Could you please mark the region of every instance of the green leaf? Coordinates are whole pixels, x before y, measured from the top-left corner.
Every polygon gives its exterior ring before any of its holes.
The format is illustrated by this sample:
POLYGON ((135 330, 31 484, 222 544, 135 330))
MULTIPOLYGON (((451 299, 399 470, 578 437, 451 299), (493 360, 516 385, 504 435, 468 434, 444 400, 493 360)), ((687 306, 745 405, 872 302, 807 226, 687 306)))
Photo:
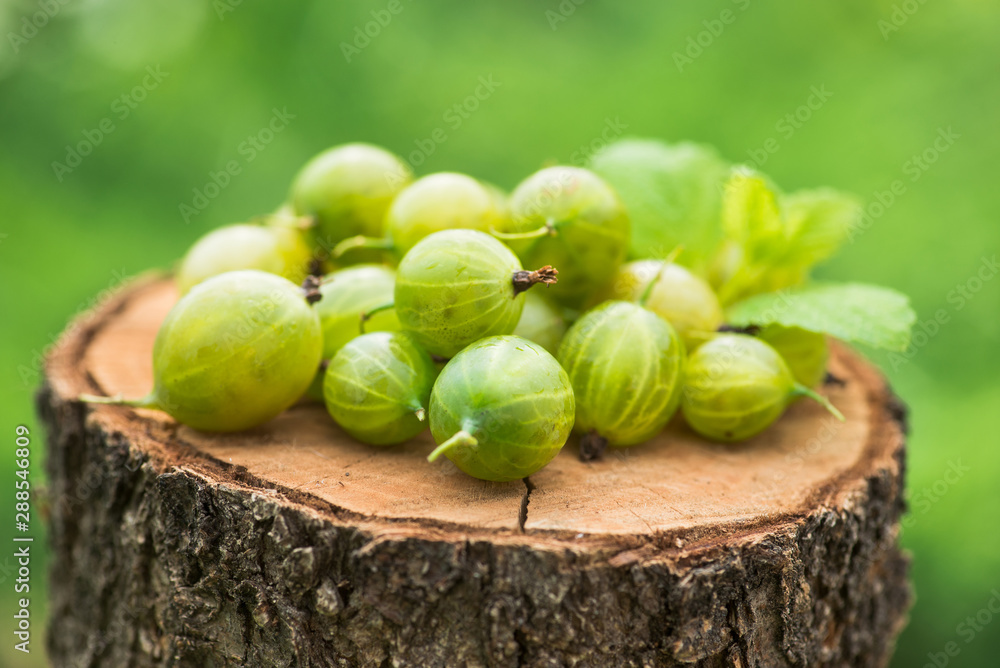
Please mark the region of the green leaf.
POLYGON ((917 318, 906 296, 892 289, 864 284, 817 283, 776 293, 758 295, 736 304, 727 311, 729 322, 736 326, 764 325, 775 324, 826 334, 845 341, 864 344, 874 348, 902 351, 909 346, 912 328, 917 318))
POLYGON ((719 291, 721 302, 730 304, 758 293, 771 292, 801 284, 806 281, 813 266, 834 254, 846 240, 860 213, 860 206, 854 198, 829 189, 812 190, 783 195, 761 175, 744 167, 734 169, 726 185, 723 204, 722 225, 726 239, 712 265, 710 278, 719 291))
POLYGON ((824 188, 797 192, 784 197, 781 204, 785 218, 785 226, 789 236, 789 256, 799 266, 810 267, 832 256, 845 242, 850 232, 860 219, 861 205, 857 199, 831 189, 824 188))
MULTIPOLYGON (((727 238, 740 243, 748 253, 758 246, 766 246, 768 241, 783 237, 783 228, 778 208, 777 197, 773 187, 759 173, 737 168, 726 183, 722 214, 722 225, 727 238)), ((756 254, 762 254, 760 249, 756 254)))
POLYGON ((717 289, 721 302, 725 305, 759 292, 765 292, 774 282, 771 277, 782 268, 780 261, 787 248, 786 236, 778 205, 776 189, 764 176, 748 168, 740 166, 733 169, 724 189, 722 209, 722 227, 725 239, 710 268, 710 280, 717 289))
POLYGON ((616 189, 630 215, 632 226, 630 258, 663 258, 680 244, 686 248, 680 262, 695 267, 705 261, 721 240, 719 222, 723 187, 730 167, 712 148, 692 143, 670 145, 655 140, 625 139, 612 144, 592 158, 589 167, 616 189))

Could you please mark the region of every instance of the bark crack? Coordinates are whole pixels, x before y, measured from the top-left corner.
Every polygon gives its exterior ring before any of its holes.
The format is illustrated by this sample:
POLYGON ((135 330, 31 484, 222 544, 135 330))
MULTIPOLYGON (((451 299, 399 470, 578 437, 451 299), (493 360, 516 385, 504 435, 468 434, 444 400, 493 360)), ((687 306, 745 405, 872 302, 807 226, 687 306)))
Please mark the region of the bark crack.
POLYGON ((528 506, 530 502, 530 497, 535 488, 529 477, 525 477, 522 481, 525 486, 525 492, 522 498, 520 506, 518 519, 521 532, 526 532, 525 526, 528 514, 528 506))
MULTIPOLYGON (((740 659, 744 666, 751 666, 751 652, 748 640, 741 631, 737 606, 739 605, 738 600, 733 600, 727 605, 728 623, 731 631, 732 639, 739 654, 740 659)), ((745 592, 740 592, 741 600, 748 594, 745 592)))

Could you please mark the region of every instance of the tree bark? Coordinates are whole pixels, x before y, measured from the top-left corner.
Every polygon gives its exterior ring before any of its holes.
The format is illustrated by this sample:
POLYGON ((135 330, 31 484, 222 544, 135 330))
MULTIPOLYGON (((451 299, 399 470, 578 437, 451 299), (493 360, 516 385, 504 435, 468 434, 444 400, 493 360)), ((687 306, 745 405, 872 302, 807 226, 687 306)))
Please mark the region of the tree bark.
POLYGON ((334 426, 320 406, 298 405, 262 428, 225 436, 197 433, 156 412, 111 406, 87 407, 74 399, 80 392, 143 395, 151 386, 151 344, 159 323, 176 297, 169 281, 147 278, 126 288, 72 325, 51 354, 37 406, 49 432, 50 513, 54 557, 49 652, 56 666, 886 666, 910 603, 906 558, 897 546, 904 471, 905 411, 876 371, 844 347, 835 348, 830 370, 843 382, 823 389, 849 419, 841 426, 810 403, 798 403, 771 431, 745 444, 725 447, 700 440, 678 422, 650 444, 581 463, 571 442, 554 462, 524 483, 487 484, 423 460, 432 445, 426 435, 398 448, 378 450, 355 444, 334 426))

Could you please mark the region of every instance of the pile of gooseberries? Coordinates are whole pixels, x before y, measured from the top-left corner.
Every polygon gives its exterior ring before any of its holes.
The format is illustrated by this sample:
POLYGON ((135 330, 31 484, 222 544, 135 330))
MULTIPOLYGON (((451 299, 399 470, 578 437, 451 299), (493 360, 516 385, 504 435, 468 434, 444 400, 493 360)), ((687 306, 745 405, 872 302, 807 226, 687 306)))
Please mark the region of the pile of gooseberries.
MULTIPOLYGON (((840 418, 840 413, 819 391, 827 374, 828 338, 825 332, 777 322, 728 327, 726 294, 754 294, 756 285, 786 287, 804 279, 804 266, 782 256, 772 275, 738 203, 749 202, 768 215, 766 195, 743 190, 730 202, 716 169, 696 177, 686 173, 700 162, 662 160, 670 168, 620 192, 645 193, 654 205, 624 201, 616 188, 629 170, 606 177, 581 166, 551 166, 528 177, 510 193, 462 173, 440 172, 415 179, 407 163, 387 150, 366 144, 349 144, 324 151, 307 163, 293 180, 287 201, 270 214, 213 230, 193 244, 174 272, 180 297, 159 330, 153 350, 154 387, 144 399, 84 396, 83 400, 158 409, 196 430, 228 432, 258 427, 297 402, 322 402, 334 422, 353 439, 384 449, 410 440, 428 428, 437 446, 426 453, 430 463, 444 457, 468 475, 493 482, 527 478, 553 460, 575 431, 583 460, 598 459, 605 450, 648 444, 672 422, 714 442, 739 442, 763 433, 800 397, 811 397, 840 418), (637 239, 665 239, 718 238, 715 254, 699 248, 686 263, 684 247, 642 246, 637 239), (669 205, 670 230, 654 230, 658 182, 669 205), (698 220, 720 218, 720 230, 677 231, 696 207, 698 220)), ((800 229, 810 214, 798 198, 794 224, 800 229)))

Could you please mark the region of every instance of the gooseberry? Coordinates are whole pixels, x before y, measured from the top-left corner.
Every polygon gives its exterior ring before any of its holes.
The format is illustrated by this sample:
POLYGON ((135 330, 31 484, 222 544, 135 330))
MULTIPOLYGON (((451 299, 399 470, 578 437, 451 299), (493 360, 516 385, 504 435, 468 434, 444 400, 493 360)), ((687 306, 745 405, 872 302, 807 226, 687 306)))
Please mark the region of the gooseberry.
POLYGON ((375 237, 382 236, 385 215, 392 201, 412 180, 411 169, 399 157, 379 147, 362 143, 351 143, 331 148, 317 155, 305 165, 295 178, 291 189, 290 200, 297 215, 316 217, 315 243, 328 252, 345 238, 360 235, 375 237))
POLYGON ((450 358, 468 345, 484 337, 512 333, 520 319, 524 303, 522 293, 536 283, 555 284, 557 272, 550 266, 536 271, 524 271, 516 256, 506 246, 489 235, 476 230, 445 230, 430 235, 419 242, 405 255, 398 267, 394 295, 395 311, 403 329, 411 333, 424 348, 434 355, 450 358))
POLYGON ((502 219, 506 219, 510 215, 509 198, 509 194, 503 189, 492 183, 483 181, 482 184, 489 192, 493 200, 495 209, 500 215, 502 219))
POLYGON ((553 265, 559 268, 562 280, 552 289, 552 297, 568 305, 578 306, 594 291, 605 286, 612 278, 626 256, 629 240, 629 220, 624 207, 611 187, 590 171, 576 167, 558 166, 541 170, 522 182, 511 195, 509 219, 494 234, 511 247, 525 266, 553 265))
POLYGON ((312 216, 301 216, 296 214, 293 205, 286 202, 270 213, 258 217, 253 220, 254 222, 276 227, 283 227, 302 230, 308 230, 313 228, 316 223, 312 216))
POLYGON ((182 423, 204 431, 238 431, 264 423, 279 414, 301 396, 315 375, 322 351, 322 335, 318 316, 299 287, 284 278, 255 269, 224 273, 201 282, 176 303, 160 327, 153 348, 154 387, 147 397, 136 400, 82 395, 81 400, 99 403, 113 403, 163 410, 182 423))
POLYGON ((406 254, 418 241, 435 232, 448 229, 475 229, 486 232, 502 223, 503 210, 495 192, 475 179, 464 174, 444 172, 422 177, 400 192, 389 208, 385 220, 385 238, 375 238, 364 236, 351 237, 340 243, 332 254, 338 258, 355 248, 376 248, 390 250, 400 257, 406 254))
POLYGON ((567 323, 560 310, 540 294, 535 291, 530 291, 525 293, 524 307, 519 321, 514 330, 514 334, 540 345, 553 355, 557 353, 559 344, 567 329, 567 323))
POLYGON ((197 240, 182 260, 176 274, 176 284, 182 295, 195 285, 212 276, 242 269, 255 269, 283 276, 296 284, 300 284, 307 274, 312 252, 304 238, 302 230, 284 226, 270 226, 250 224, 234 224, 215 229, 197 240))
POLYGON ((428 458, 433 463, 442 453, 461 470, 476 478, 492 481, 508 481, 529 477, 550 462, 559 452, 569 436, 574 420, 574 395, 567 374, 553 357, 540 346, 517 336, 486 337, 464 349, 445 366, 432 390, 429 417, 432 435, 439 445, 428 458))
POLYGON ((718 299, 708 283, 683 266, 671 262, 665 263, 655 260, 640 260, 627 263, 621 267, 611 285, 608 298, 629 301, 638 301, 647 289, 651 288, 643 305, 669 322, 680 335, 689 351, 712 337, 724 320, 724 314, 718 299))
POLYGON ((558 359, 568 373, 577 401, 576 430, 589 441, 580 445, 599 451, 606 445, 629 446, 644 442, 662 430, 678 408, 686 352, 681 338, 671 325, 651 311, 637 304, 623 301, 609 301, 584 314, 569 330, 560 345, 558 359))
POLYGON ((818 401, 840 419, 844 418, 826 398, 796 382, 784 360, 770 345, 752 336, 740 334, 722 334, 698 348, 688 360, 682 396, 682 411, 687 422, 696 432, 710 439, 727 442, 742 441, 764 431, 782 415, 790 402, 799 396, 808 396, 818 401))
MULTIPOLYGON (((393 300, 395 272, 392 268, 380 265, 356 265, 330 273, 322 279, 319 289, 322 299, 314 306, 320 317, 324 340, 323 359, 331 359, 341 347, 360 334, 361 316, 377 306, 393 300)), ((393 310, 386 310, 371 315, 366 321, 364 327, 366 332, 389 331, 399 331, 400 324, 393 310)))
MULTIPOLYGON (((387 309, 368 315, 368 311, 379 305, 392 301, 395 276, 394 269, 381 265, 368 264, 353 266, 335 271, 322 278, 319 291, 322 298, 315 307, 320 318, 324 344, 322 359, 328 362, 341 347, 362 333, 362 316, 365 316, 365 332, 398 331, 400 326, 394 311, 387 309)), ((316 401, 323 402, 323 388, 324 366, 306 392, 304 397, 316 401)))
POLYGON ((796 327, 789 327, 773 324, 762 328, 756 335, 775 349, 783 358, 796 381, 807 387, 817 387, 825 377, 829 355, 829 348, 827 338, 824 334, 813 332, 796 327))
POLYGON ((424 421, 437 368, 427 352, 422 349, 410 335, 399 332, 373 332, 356 337, 338 350, 331 360, 325 373, 323 393, 327 410, 336 422, 354 438, 371 445, 389 445, 403 442, 417 435, 426 426, 424 421))

